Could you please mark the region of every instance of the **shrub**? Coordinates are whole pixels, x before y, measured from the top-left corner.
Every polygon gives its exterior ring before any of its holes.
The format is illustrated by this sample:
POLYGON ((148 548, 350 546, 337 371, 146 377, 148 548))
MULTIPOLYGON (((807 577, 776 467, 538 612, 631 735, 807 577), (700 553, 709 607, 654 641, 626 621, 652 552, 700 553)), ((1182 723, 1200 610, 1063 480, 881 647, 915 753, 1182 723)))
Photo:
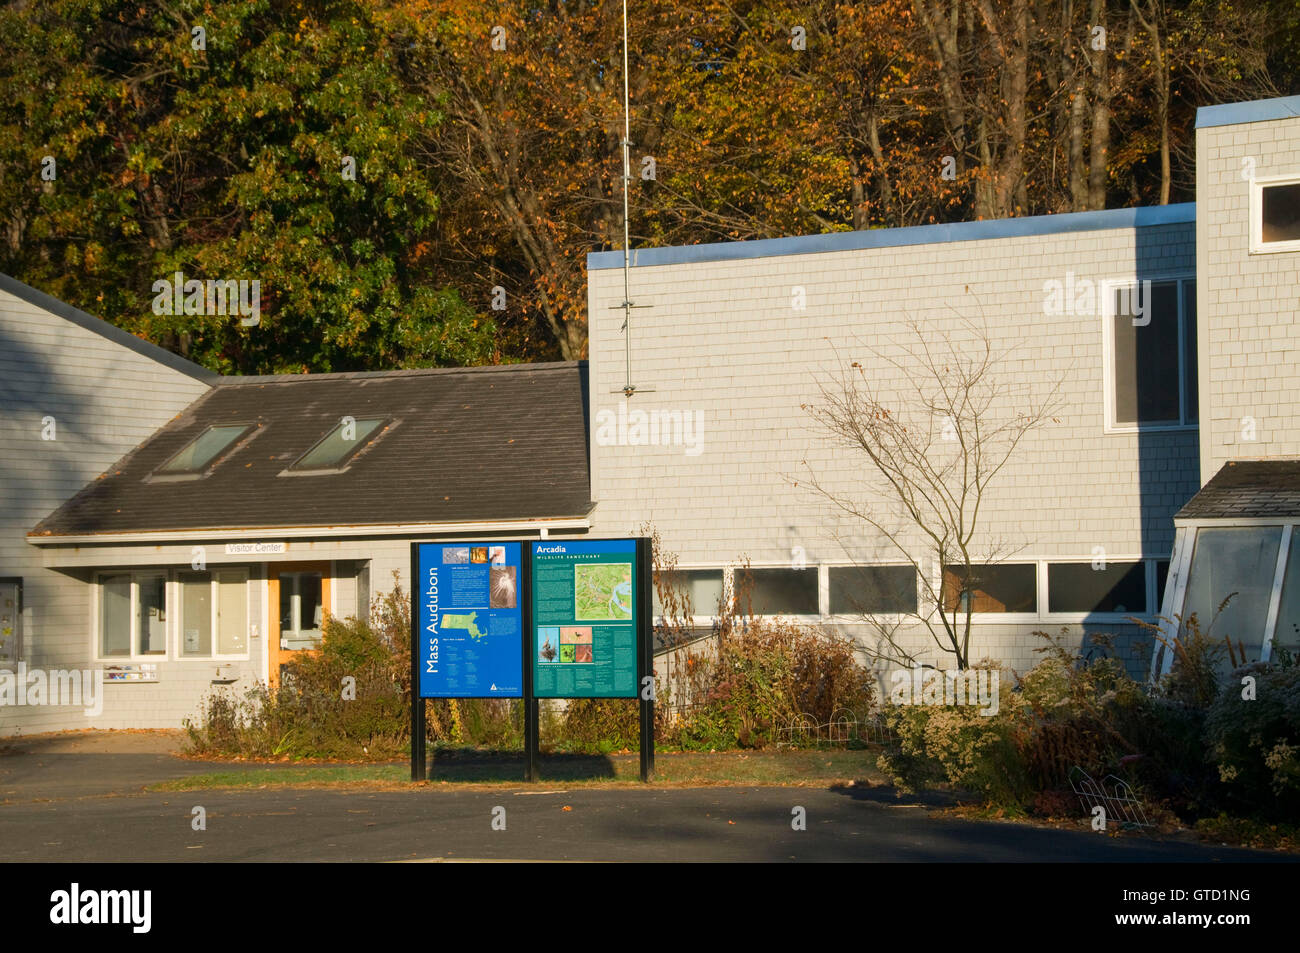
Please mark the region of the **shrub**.
MULTIPOLYGON (((397 584, 392 591, 378 596, 372 605, 369 625, 354 618, 326 620, 319 651, 299 654, 287 667, 277 689, 258 684, 239 697, 220 689, 206 700, 195 719, 185 721, 190 752, 261 758, 287 757, 358 759, 396 759, 409 753, 410 682, 409 597, 397 584), (344 678, 355 678, 355 697, 344 699, 344 678)), ((522 748, 522 702, 506 700, 440 700, 426 702, 427 736, 437 744, 470 744, 522 748)))
MULTIPOLYGON (((885 720, 895 740, 877 760, 878 767, 888 775, 901 792, 910 793, 935 782, 945 781, 960 789, 980 795, 988 806, 1013 815, 1022 814, 1035 793, 1022 745, 1024 729, 1018 714, 1025 705, 1024 698, 1008 697, 1011 693, 999 691, 999 711, 994 715, 983 714, 977 705, 907 705, 889 707, 885 720)), ((976 668, 995 668, 987 661, 976 668)), ((999 671, 999 686, 1005 681, 999 671)))
POLYGON ((1208 755, 1217 763, 1219 776, 1225 786, 1230 803, 1236 808, 1267 815, 1294 817, 1300 808, 1300 667, 1284 652, 1277 662, 1255 663, 1238 668, 1219 694, 1206 716, 1205 738, 1208 755), (1247 676, 1254 678, 1254 698, 1248 700, 1242 681, 1247 676))
POLYGON ((639 700, 590 698, 570 700, 554 723, 553 746, 559 749, 599 754, 625 750, 638 750, 640 746, 639 700))
POLYGON ((817 628, 752 617, 733 631, 720 634, 716 653, 703 657, 696 673, 697 685, 693 693, 701 701, 688 709, 674 730, 673 740, 684 747, 761 747, 780 740, 780 729, 798 725, 806 716, 823 725, 845 710, 864 720, 874 710, 874 686, 871 674, 857 661, 850 641, 817 628))

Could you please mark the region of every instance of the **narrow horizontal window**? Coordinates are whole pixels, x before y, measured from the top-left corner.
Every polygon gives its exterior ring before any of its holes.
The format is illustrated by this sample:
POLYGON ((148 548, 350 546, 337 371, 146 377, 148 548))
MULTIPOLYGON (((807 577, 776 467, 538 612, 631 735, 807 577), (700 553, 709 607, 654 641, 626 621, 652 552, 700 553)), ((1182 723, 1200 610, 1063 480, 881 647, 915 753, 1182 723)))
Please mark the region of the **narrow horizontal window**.
POLYGON ((352 456, 365 445, 366 441, 386 422, 383 418, 359 419, 346 417, 288 469, 293 472, 339 469, 352 456))
POLYGON ((942 600, 946 612, 971 610, 976 613, 1037 613, 1037 565, 1031 564, 997 564, 972 566, 968 575, 965 566, 944 566, 942 600))
POLYGON ((701 569, 697 570, 675 570, 662 574, 657 574, 654 597, 654 614, 662 617, 666 611, 660 589, 668 590, 662 594, 671 602, 675 602, 673 616, 711 616, 717 614, 723 591, 723 571, 719 569, 701 569))
POLYGON ((203 472, 222 454, 250 430, 253 424, 211 426, 160 467, 157 472, 169 474, 198 474, 203 472))
POLYGON ((917 610, 916 574, 914 567, 910 566, 870 566, 830 567, 829 572, 829 613, 837 615, 915 614, 917 610))
POLYGON ((741 612, 751 611, 756 615, 815 615, 819 613, 818 585, 818 573, 816 569, 759 568, 735 571, 738 608, 741 612))
POLYGON ((1103 569, 1092 563, 1056 563, 1048 565, 1048 587, 1049 611, 1055 613, 1122 613, 1141 614, 1146 612, 1146 563, 1140 562, 1106 562, 1103 569))

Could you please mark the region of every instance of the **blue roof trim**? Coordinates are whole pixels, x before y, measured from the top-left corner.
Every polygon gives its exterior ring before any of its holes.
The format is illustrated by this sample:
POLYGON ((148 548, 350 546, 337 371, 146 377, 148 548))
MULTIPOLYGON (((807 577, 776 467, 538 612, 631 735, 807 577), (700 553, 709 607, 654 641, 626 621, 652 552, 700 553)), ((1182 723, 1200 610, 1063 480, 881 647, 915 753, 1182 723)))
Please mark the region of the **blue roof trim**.
POLYGON ((1199 107, 1197 111, 1196 129, 1212 127, 1300 117, 1300 96, 1291 96, 1270 99, 1199 107))
MULTIPOLYGON (((635 267, 760 258, 889 247, 1036 236, 1063 233, 1193 223, 1195 219, 1195 202, 1170 205, 1108 210, 897 228, 828 233, 816 235, 680 246, 632 249, 631 264, 635 267)), ((623 252, 618 250, 588 253, 587 266, 589 271, 623 267, 623 252)))

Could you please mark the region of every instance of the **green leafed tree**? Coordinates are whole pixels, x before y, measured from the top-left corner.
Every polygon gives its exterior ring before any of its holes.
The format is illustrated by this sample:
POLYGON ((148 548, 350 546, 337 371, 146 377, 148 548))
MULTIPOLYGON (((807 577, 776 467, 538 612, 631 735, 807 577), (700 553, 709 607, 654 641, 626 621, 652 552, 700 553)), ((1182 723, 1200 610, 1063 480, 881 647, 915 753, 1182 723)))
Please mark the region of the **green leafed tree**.
POLYGON ((5 223, 0 269, 219 371, 239 373, 340 370, 484 363, 500 359, 490 312, 476 313, 453 288, 432 282, 440 201, 435 181, 414 162, 408 144, 443 121, 436 99, 409 92, 415 84, 403 81, 409 23, 385 5, 346 1, 318 3, 52 0, 0 10, 0 85, 10 92, 0 107, 0 217, 5 223), (261 322, 251 327, 227 315, 156 313, 154 284, 180 271, 186 278, 259 281, 261 322), (55 178, 42 179, 47 155, 54 159, 55 178))

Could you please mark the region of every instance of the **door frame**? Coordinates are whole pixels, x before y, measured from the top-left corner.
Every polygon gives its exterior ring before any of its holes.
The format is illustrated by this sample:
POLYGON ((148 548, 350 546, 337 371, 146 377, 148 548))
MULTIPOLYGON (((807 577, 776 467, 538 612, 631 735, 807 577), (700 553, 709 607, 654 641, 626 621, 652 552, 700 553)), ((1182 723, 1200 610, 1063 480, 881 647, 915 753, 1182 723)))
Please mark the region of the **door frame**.
POLYGON ((321 578, 322 628, 330 615, 333 560, 314 560, 310 561, 288 561, 267 563, 268 622, 267 627, 267 669, 268 683, 272 690, 278 688, 280 665, 300 652, 314 652, 318 650, 286 650, 280 648, 281 625, 280 618, 280 575, 284 573, 305 572, 320 572, 321 578))

